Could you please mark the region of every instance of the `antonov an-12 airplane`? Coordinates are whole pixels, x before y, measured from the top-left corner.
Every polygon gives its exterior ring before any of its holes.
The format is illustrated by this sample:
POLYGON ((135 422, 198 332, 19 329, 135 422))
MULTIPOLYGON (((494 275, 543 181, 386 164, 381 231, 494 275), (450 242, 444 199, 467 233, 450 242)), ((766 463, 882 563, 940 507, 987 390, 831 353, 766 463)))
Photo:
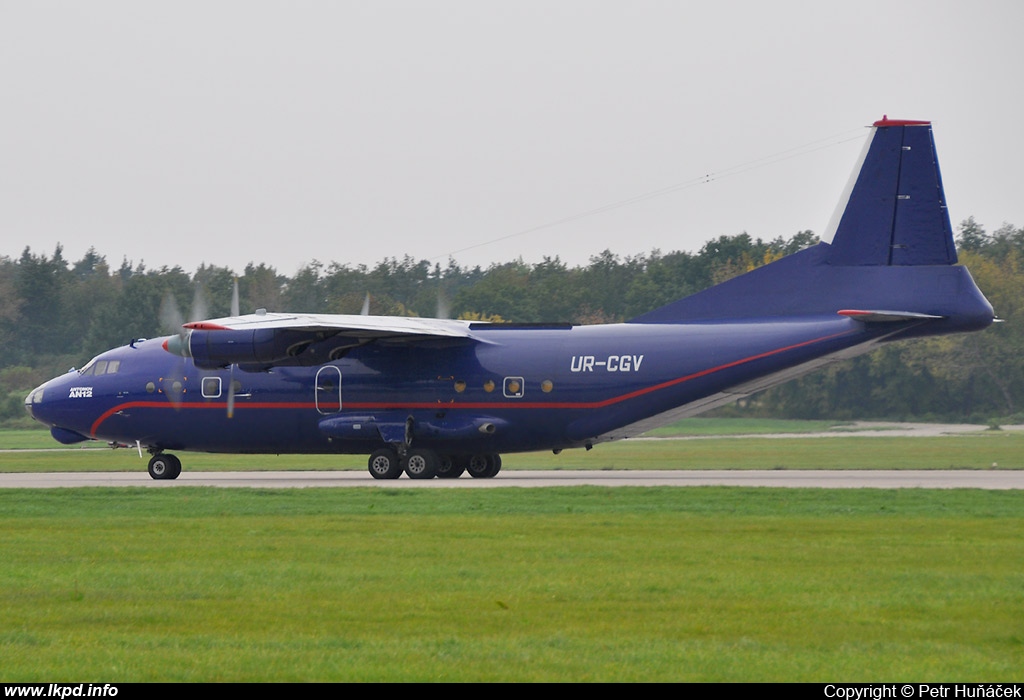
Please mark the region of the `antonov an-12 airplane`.
POLYGON ((95 439, 149 450, 149 474, 155 479, 176 479, 182 462, 170 452, 368 454, 369 473, 376 479, 451 477, 494 477, 501 467, 500 453, 581 448, 638 435, 655 427, 705 411, 895 340, 984 329, 993 322, 993 309, 957 258, 929 122, 883 119, 874 124, 853 175, 821 243, 624 323, 586 326, 493 324, 437 319, 262 312, 184 324, 179 335, 140 341, 103 353, 81 368, 42 384, 26 398, 27 410, 63 444, 95 439))

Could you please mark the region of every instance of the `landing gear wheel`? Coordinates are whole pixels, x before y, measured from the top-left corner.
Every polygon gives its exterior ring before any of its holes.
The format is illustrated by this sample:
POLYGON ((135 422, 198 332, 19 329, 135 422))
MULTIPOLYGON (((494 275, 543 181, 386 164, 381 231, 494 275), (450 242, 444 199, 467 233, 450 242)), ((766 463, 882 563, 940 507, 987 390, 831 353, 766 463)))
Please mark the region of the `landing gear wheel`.
POLYGON ((402 472, 402 469, 398 454, 395 450, 388 448, 382 448, 371 454, 368 461, 368 468, 371 475, 376 479, 398 479, 402 472))
POLYGON ((477 454, 471 456, 466 464, 466 469, 473 478, 492 478, 500 471, 501 465, 501 460, 500 455, 494 453, 490 454, 477 454))
POLYGON ((502 464, 501 456, 497 453, 489 454, 489 459, 491 462, 491 470, 489 474, 488 473, 488 478, 492 478, 498 474, 501 468, 502 464))
POLYGON ((465 470, 465 466, 450 455, 441 455, 436 477, 448 479, 461 477, 465 470))
POLYGON ((172 471, 166 478, 173 480, 177 478, 181 473, 182 469, 181 460, 172 454, 165 454, 165 456, 170 462, 172 467, 172 471))
POLYGON ((172 454, 158 453, 152 457, 148 465, 148 471, 151 477, 156 480, 171 480, 175 479, 180 475, 181 469, 181 464, 179 459, 172 454))
POLYGON ((439 464, 439 459, 436 453, 432 450, 420 449, 410 450, 404 461, 404 466, 406 474, 412 479, 431 479, 436 475, 439 464))

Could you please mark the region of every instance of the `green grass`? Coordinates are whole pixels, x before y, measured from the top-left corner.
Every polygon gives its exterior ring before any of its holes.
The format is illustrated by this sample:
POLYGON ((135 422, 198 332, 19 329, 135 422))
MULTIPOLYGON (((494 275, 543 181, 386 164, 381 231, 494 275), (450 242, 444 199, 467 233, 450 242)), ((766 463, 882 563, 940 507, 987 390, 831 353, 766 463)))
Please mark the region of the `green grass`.
POLYGON ((3 566, 0 575, 0 655, 3 681, 95 680, 109 681, 876 681, 901 679, 980 681, 1018 678, 1024 642, 1024 494, 1017 492, 578 487, 562 489, 408 490, 83 489, 0 493, 3 566))
MULTIPOLYGON (((942 469, 990 469, 994 463, 1001 469, 1024 469, 1024 431, 985 431, 977 433, 929 438, 911 437, 748 438, 708 438, 697 440, 631 440, 599 445, 590 451, 570 449, 557 456, 549 452, 503 455, 503 469, 942 469)), ((145 470, 146 464, 134 449, 111 450, 70 448, 65 450, 17 451, 0 453, 0 472, 87 471, 118 471, 145 470)), ((253 470, 297 470, 366 469, 366 456, 324 455, 216 455, 179 452, 186 471, 253 470)))
POLYGON ((645 435, 651 437, 706 436, 752 435, 765 434, 824 432, 837 429, 854 430, 854 424, 848 421, 768 419, 754 418, 720 418, 696 417, 681 420, 666 426, 649 431, 645 435))
MULTIPOLYGON (((21 449, 67 449, 67 446, 61 444, 52 438, 49 431, 41 428, 33 429, 6 429, 0 430, 0 450, 21 449)), ((106 447, 105 443, 95 442, 86 442, 73 447, 80 448, 101 449, 106 447)))

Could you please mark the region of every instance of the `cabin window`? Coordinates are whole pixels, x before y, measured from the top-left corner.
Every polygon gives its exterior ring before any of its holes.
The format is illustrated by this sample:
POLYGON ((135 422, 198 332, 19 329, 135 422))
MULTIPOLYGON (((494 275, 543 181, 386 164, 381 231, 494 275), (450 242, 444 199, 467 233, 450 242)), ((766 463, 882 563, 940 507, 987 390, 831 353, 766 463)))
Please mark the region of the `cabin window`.
POLYGON ((504 396, 507 398, 521 398, 524 394, 524 382, 523 377, 506 377, 504 380, 504 396))
POLYGON ((203 398, 218 398, 221 394, 221 377, 205 377, 202 381, 201 389, 203 398))

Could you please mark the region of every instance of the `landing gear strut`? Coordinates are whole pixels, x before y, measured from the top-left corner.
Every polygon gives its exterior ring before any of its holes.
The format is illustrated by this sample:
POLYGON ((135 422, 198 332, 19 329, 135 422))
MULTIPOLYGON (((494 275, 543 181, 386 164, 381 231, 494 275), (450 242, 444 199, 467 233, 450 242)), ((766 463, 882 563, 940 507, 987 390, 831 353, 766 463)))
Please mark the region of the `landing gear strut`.
POLYGON ((151 477, 156 480, 172 480, 177 478, 181 472, 181 462, 174 454, 160 452, 154 455, 149 462, 148 467, 148 471, 151 477))

